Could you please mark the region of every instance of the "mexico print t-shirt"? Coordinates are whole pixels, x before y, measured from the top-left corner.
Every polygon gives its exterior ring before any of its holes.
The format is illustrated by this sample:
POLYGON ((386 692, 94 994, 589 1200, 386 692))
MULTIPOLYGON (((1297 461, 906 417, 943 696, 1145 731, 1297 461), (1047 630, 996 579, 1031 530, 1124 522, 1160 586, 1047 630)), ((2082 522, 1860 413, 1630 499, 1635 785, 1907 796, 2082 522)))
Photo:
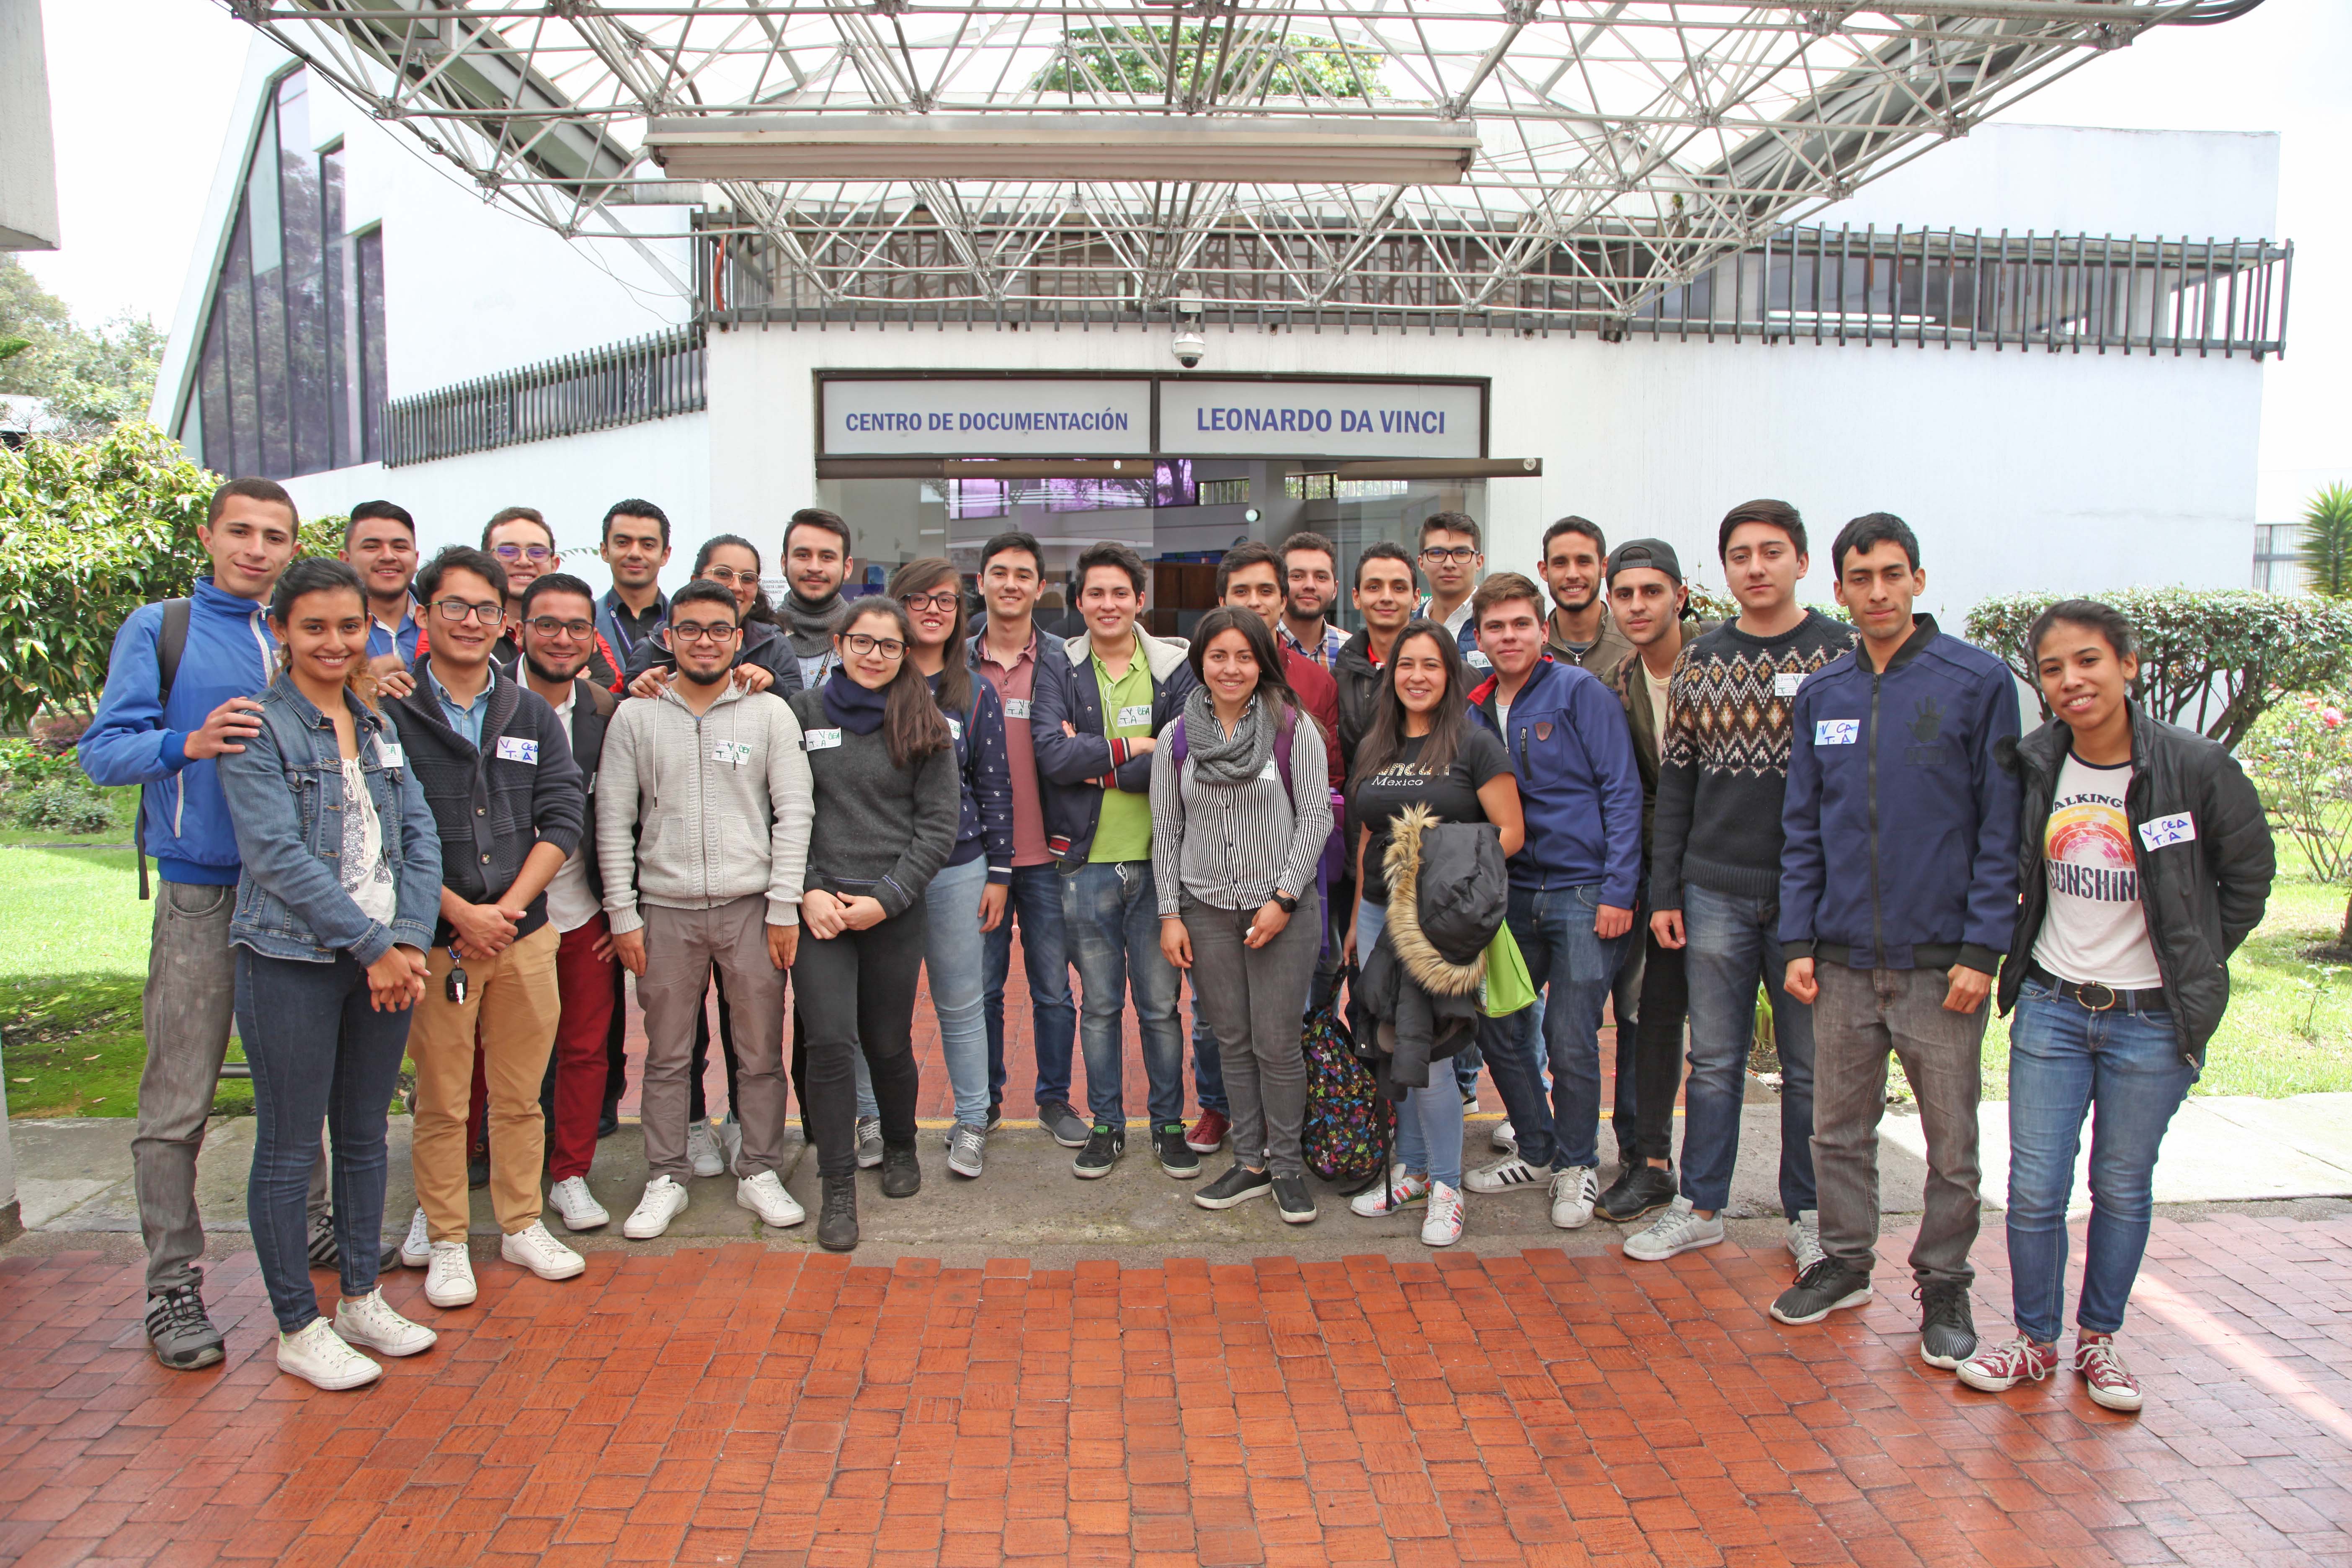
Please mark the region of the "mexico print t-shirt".
POLYGON ((2042 844, 2048 898, 2047 914, 2033 948, 2033 962, 2051 973, 2076 983, 2096 983, 2120 989, 2154 989, 2162 982, 2147 936, 2136 851, 2126 807, 2126 794, 2134 771, 2129 763, 2095 767, 2070 752, 2062 768, 2042 844))

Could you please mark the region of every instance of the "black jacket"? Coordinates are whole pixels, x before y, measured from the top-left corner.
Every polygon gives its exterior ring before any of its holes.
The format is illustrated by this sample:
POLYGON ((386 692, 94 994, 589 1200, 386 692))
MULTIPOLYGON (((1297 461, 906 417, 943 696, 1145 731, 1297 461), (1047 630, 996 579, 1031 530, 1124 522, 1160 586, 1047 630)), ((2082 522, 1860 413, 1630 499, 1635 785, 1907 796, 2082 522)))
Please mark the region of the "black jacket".
MULTIPOLYGON (((2229 996, 2228 958, 2261 921, 2276 865, 2265 811, 2256 792, 2226 749, 2195 731, 2156 721, 2136 703, 2131 705, 2134 773, 2125 795, 2148 933, 2183 1059, 2201 1068, 2206 1045, 2223 1017, 2229 996), (2186 816, 2195 836, 2148 850, 2145 825, 2186 816)), ((2004 1015, 2013 1008, 2047 911, 2043 837, 2072 732, 2064 722, 2053 721, 2018 742, 2010 759, 2022 784, 2020 858, 2021 901, 2013 936, 1999 983, 1999 1004, 2004 1015)))
POLYGON ((1351 776, 1356 753, 1371 728, 1381 672, 1369 658, 1369 632, 1361 629, 1346 641, 1333 662, 1332 673, 1339 695, 1339 744, 1343 763, 1351 776))
POLYGON ((1361 1026, 1368 1026, 1378 1046, 1382 1092, 1393 1101, 1399 1089, 1427 1087, 1432 1062, 1454 1056, 1475 1040, 1482 1014, 1486 946, 1503 921, 1507 898, 1507 875, 1495 828, 1488 825, 1443 825, 1418 805, 1401 814, 1392 826, 1385 861, 1389 889, 1386 923, 1353 991, 1361 1026))
POLYGON ((584 780, 583 826, 581 841, 585 874, 590 889, 601 902, 603 889, 594 826, 595 785, 604 739, 619 700, 587 679, 576 679, 569 738, 572 757, 584 780))
MULTIPOLYGON (((489 690, 479 750, 457 733, 444 716, 429 674, 430 655, 417 660, 415 690, 391 703, 408 761, 436 818, 442 845, 443 885, 468 903, 486 903, 509 888, 532 847, 543 839, 569 856, 581 843, 586 819, 583 779, 562 728, 548 703, 501 670, 489 690), (500 756, 500 740, 512 742, 500 756)), ((517 935, 529 935, 546 921, 544 893, 530 904, 517 935)), ((436 945, 446 944, 454 934, 446 920, 436 921, 436 945)))

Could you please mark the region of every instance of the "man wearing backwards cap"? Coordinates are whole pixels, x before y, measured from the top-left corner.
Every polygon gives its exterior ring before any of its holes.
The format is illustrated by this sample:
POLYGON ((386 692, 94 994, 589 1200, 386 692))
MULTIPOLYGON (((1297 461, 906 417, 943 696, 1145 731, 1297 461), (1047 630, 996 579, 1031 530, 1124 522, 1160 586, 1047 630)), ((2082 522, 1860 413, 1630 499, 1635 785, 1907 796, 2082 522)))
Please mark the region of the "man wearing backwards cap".
MULTIPOLYGON (((1659 769, 1667 732, 1669 679, 1685 643, 1712 626, 1686 620, 1688 595, 1675 550, 1660 539, 1625 541, 1608 556, 1603 578, 1611 620, 1633 648, 1610 671, 1601 671, 1623 702, 1632 731, 1643 795, 1643 841, 1646 854, 1654 822, 1659 769)), ((1635 1152, 1625 1157, 1620 1174, 1595 1206, 1609 1220, 1623 1223, 1671 1203, 1679 1187, 1672 1162, 1672 1112, 1679 1093, 1687 1001, 1683 950, 1664 948, 1648 933, 1640 965, 1641 985, 1634 1024, 1635 1152)))

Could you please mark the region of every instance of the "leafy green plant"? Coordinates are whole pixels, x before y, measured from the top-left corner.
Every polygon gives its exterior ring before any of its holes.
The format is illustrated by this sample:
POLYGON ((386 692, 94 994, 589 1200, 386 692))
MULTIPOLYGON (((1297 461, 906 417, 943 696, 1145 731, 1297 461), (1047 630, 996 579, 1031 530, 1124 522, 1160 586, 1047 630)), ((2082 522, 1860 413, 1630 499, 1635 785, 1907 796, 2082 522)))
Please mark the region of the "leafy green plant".
POLYGON ((2263 794, 2274 820, 2286 830, 2316 880, 2340 882, 2352 871, 2352 805, 2347 798, 2352 781, 2352 698, 2306 693, 2267 712, 2238 749, 2241 763, 2263 794))
POLYGON ((12 257, 0 255, 0 392, 41 397, 47 416, 70 435, 84 438, 100 434, 119 421, 142 414, 150 403, 167 335, 147 320, 123 314, 95 329, 75 324, 63 302, 41 289, 35 277, 12 257))
POLYGON ((110 803, 89 785, 58 780, 37 785, 20 795, 12 794, 8 801, 8 812, 18 826, 75 834, 96 833, 119 825, 110 803))
MULTIPOLYGON (((1254 101, 1265 98, 1381 99, 1390 95, 1378 79, 1382 57, 1377 49, 1327 37, 1229 21, 1222 25, 1186 26, 1173 41, 1178 99, 1254 101)), ((1158 99, 1167 97, 1172 32, 1167 26, 1113 26, 1067 28, 1051 63, 1032 81, 1034 89, 1078 96, 1110 95, 1158 99)))
POLYGON ((2306 582, 2313 592, 2335 597, 2352 595, 2352 483, 2337 482, 2316 491, 2307 502, 2301 525, 2298 550, 2306 582))
MULTIPOLYGON (((2197 730, 2227 746, 2236 747, 2270 707, 2289 692, 2324 690, 2335 686, 2352 664, 2352 604, 2315 597, 2291 597, 2252 591, 2135 588, 2097 595, 2128 618, 2140 639, 2140 674, 2134 696, 2159 719, 2197 730)), ((2067 595, 2045 592, 2000 595, 1976 605, 1966 617, 1967 638, 2000 656, 2038 694, 2039 685, 2026 637, 2040 611, 2067 595)))

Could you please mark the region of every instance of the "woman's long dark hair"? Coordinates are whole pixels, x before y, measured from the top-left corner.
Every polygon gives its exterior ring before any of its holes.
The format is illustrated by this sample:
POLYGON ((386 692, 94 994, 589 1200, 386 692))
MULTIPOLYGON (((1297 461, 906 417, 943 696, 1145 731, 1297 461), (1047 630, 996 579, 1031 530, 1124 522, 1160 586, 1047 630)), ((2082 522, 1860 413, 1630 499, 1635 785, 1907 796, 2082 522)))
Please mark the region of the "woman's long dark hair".
POLYGON ((887 689, 883 731, 893 765, 905 770, 932 752, 950 747, 953 740, 945 719, 923 673, 916 668, 911 653, 913 639, 910 618, 895 598, 868 596, 855 600, 837 637, 845 639, 861 622, 879 616, 890 620, 894 635, 908 647, 898 674, 887 689))
POLYGON ((1298 700, 1287 680, 1283 658, 1263 617, 1253 610, 1220 605, 1204 613, 1196 624, 1190 641, 1188 661, 1196 679, 1205 688, 1204 664, 1206 649, 1213 639, 1227 631, 1240 632, 1248 645, 1258 669, 1257 693, 1276 695, 1282 702, 1296 710, 1298 700))
MULTIPOLYGON (((280 674, 290 666, 290 648, 282 637, 299 600, 312 593, 347 591, 356 596, 363 617, 369 614, 368 600, 363 584, 354 567, 332 558, 303 558, 293 561, 278 577, 271 596, 268 614, 281 636, 277 663, 280 674)), ((344 685, 371 712, 381 713, 376 702, 377 679, 365 658, 360 658, 347 673, 344 685)))
POLYGON ((907 595, 930 593, 943 584, 955 589, 956 607, 946 648, 937 698, 940 709, 961 715, 969 714, 972 705, 972 684, 966 652, 968 616, 960 572, 950 559, 920 558, 900 566, 889 578, 885 593, 893 604, 899 604, 907 595))
POLYGON ((1395 762, 1407 738, 1404 728, 1406 710, 1394 688, 1398 657, 1411 639, 1426 637, 1435 644, 1446 669, 1446 688, 1432 718, 1432 725, 1417 762, 1423 772, 1432 775, 1443 773, 1454 761, 1468 725, 1466 667, 1454 634, 1438 622, 1418 616, 1402 628, 1392 644, 1375 694, 1373 721, 1357 755, 1351 787, 1376 775, 1395 762))
MULTIPOLYGON (((741 548, 751 555, 756 574, 764 574, 764 560, 758 547, 743 536, 730 533, 714 536, 705 541, 698 549, 691 574, 698 578, 707 568, 717 548, 730 546, 741 548)), ((773 626, 778 623, 774 608, 762 585, 756 589, 754 604, 740 614, 740 620, 744 625, 757 620, 773 626)))

